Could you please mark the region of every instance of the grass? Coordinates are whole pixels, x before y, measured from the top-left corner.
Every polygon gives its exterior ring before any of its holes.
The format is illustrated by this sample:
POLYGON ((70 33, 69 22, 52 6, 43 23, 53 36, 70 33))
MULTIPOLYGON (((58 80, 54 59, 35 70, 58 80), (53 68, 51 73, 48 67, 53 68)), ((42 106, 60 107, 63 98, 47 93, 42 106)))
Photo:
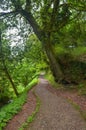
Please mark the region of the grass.
POLYGON ((32 115, 27 118, 26 122, 24 122, 20 128, 17 130, 24 130, 24 128, 29 127, 30 123, 32 123, 32 121, 34 121, 36 115, 39 110, 40 106, 41 103, 39 98, 35 93, 34 91, 34 94, 36 97, 37 102, 35 111, 32 113, 32 115))
POLYGON ((49 82, 52 86, 53 87, 57 89, 60 88, 61 88, 63 87, 59 84, 55 82, 54 77, 51 72, 50 69, 47 74, 46 73, 45 77, 49 82))
POLYGON ((24 91, 26 91, 26 92, 31 90, 33 86, 34 87, 38 82, 38 79, 36 78, 34 78, 26 87, 24 91))
POLYGON ((31 88, 36 85, 38 83, 38 79, 37 78, 33 79, 31 83, 30 82, 24 91, 19 97, 14 99, 10 104, 6 105, 0 109, 0 130, 2 130, 6 125, 11 118, 12 120, 12 117, 20 111, 23 105, 26 101, 27 97, 27 92, 31 90, 29 89, 33 89, 31 88))
POLYGON ((77 88, 78 92, 79 95, 86 96, 86 82, 79 84, 77 88))

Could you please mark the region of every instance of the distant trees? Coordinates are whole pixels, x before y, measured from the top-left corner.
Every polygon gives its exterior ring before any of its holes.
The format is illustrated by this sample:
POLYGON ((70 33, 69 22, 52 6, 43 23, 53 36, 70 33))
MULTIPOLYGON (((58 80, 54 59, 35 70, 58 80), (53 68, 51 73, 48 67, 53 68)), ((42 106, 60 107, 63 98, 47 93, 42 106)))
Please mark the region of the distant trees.
POLYGON ((1 104, 7 103, 9 99, 14 97, 15 93, 18 96, 24 89, 33 79, 39 75, 40 70, 43 70, 47 66, 43 59, 45 58, 45 56, 42 51, 42 47, 38 40, 33 33, 32 35, 31 35, 23 47, 23 50, 21 44, 17 46, 11 46, 4 35, 4 32, 1 37, 1 34, 0 37, 0 75, 1 73, 0 78, 0 104, 3 103, 1 104))

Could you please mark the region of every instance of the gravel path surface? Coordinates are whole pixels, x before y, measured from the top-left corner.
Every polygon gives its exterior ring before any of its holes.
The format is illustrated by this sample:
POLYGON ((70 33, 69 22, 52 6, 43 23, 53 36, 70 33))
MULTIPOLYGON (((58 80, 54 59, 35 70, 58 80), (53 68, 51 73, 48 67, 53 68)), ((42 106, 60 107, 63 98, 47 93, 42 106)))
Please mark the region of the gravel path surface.
POLYGON ((42 103, 40 109, 40 110, 36 116, 35 120, 31 123, 29 127, 26 129, 24 130, 86 130, 86 123, 82 118, 80 115, 80 113, 74 109, 72 105, 70 104, 64 99, 58 96, 57 96, 46 89, 46 87, 49 83, 45 80, 41 78, 40 79, 40 83, 36 86, 35 90, 36 94, 40 97, 42 103))

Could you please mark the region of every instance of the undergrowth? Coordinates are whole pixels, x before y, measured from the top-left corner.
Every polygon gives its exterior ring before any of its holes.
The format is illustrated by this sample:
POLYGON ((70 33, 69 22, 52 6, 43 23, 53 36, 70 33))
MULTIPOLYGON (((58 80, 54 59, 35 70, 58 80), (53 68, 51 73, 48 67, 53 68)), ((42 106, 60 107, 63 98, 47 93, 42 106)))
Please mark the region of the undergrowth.
POLYGON ((79 95, 86 96, 86 82, 84 83, 79 84, 77 88, 78 92, 79 95))
POLYGON ((31 88, 32 90, 32 86, 33 87, 38 83, 38 79, 36 78, 32 80, 26 87, 24 91, 27 91, 25 92, 30 91, 31 88))
POLYGON ((2 130, 6 125, 9 120, 16 114, 20 111, 22 107, 25 102, 27 97, 27 93, 26 92, 24 93, 13 101, 13 102, 7 105, 2 108, 1 107, 0 114, 0 130, 2 130))
POLYGON ((60 84, 56 82, 55 83, 54 77, 51 72, 50 69, 45 76, 45 77, 49 82, 52 86, 52 87, 57 88, 61 88, 62 87, 61 84, 60 84))
POLYGON ((75 56, 79 56, 85 54, 86 54, 86 47, 78 47, 76 48, 72 51, 73 56, 74 55, 75 56))
POLYGON ((12 117, 20 111, 23 105, 26 101, 27 97, 27 92, 31 90, 30 89, 38 83, 38 79, 36 78, 32 80, 32 82, 28 84, 28 85, 22 94, 18 97, 13 100, 10 104, 6 105, 0 109, 0 130, 2 130, 6 125, 9 120, 13 118, 12 117))

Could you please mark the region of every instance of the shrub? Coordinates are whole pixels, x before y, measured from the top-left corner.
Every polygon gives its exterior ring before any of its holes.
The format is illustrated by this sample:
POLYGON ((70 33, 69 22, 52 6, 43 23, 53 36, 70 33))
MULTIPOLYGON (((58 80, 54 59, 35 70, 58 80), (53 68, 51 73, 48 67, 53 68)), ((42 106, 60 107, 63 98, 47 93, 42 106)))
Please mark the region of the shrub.
POLYGON ((21 95, 12 102, 10 104, 6 105, 5 106, 1 108, 0 113, 0 130, 4 129, 3 128, 4 126, 5 128, 6 124, 13 116, 14 115, 20 111, 22 107, 22 106, 25 102, 26 101, 27 93, 24 93, 21 95))
POLYGON ((74 83, 79 83, 80 82, 86 78, 86 63, 81 61, 80 61, 71 54, 70 55, 67 51, 66 53, 61 53, 63 54, 58 55, 58 60, 60 64, 64 74, 67 81, 71 83, 71 82, 74 83))

